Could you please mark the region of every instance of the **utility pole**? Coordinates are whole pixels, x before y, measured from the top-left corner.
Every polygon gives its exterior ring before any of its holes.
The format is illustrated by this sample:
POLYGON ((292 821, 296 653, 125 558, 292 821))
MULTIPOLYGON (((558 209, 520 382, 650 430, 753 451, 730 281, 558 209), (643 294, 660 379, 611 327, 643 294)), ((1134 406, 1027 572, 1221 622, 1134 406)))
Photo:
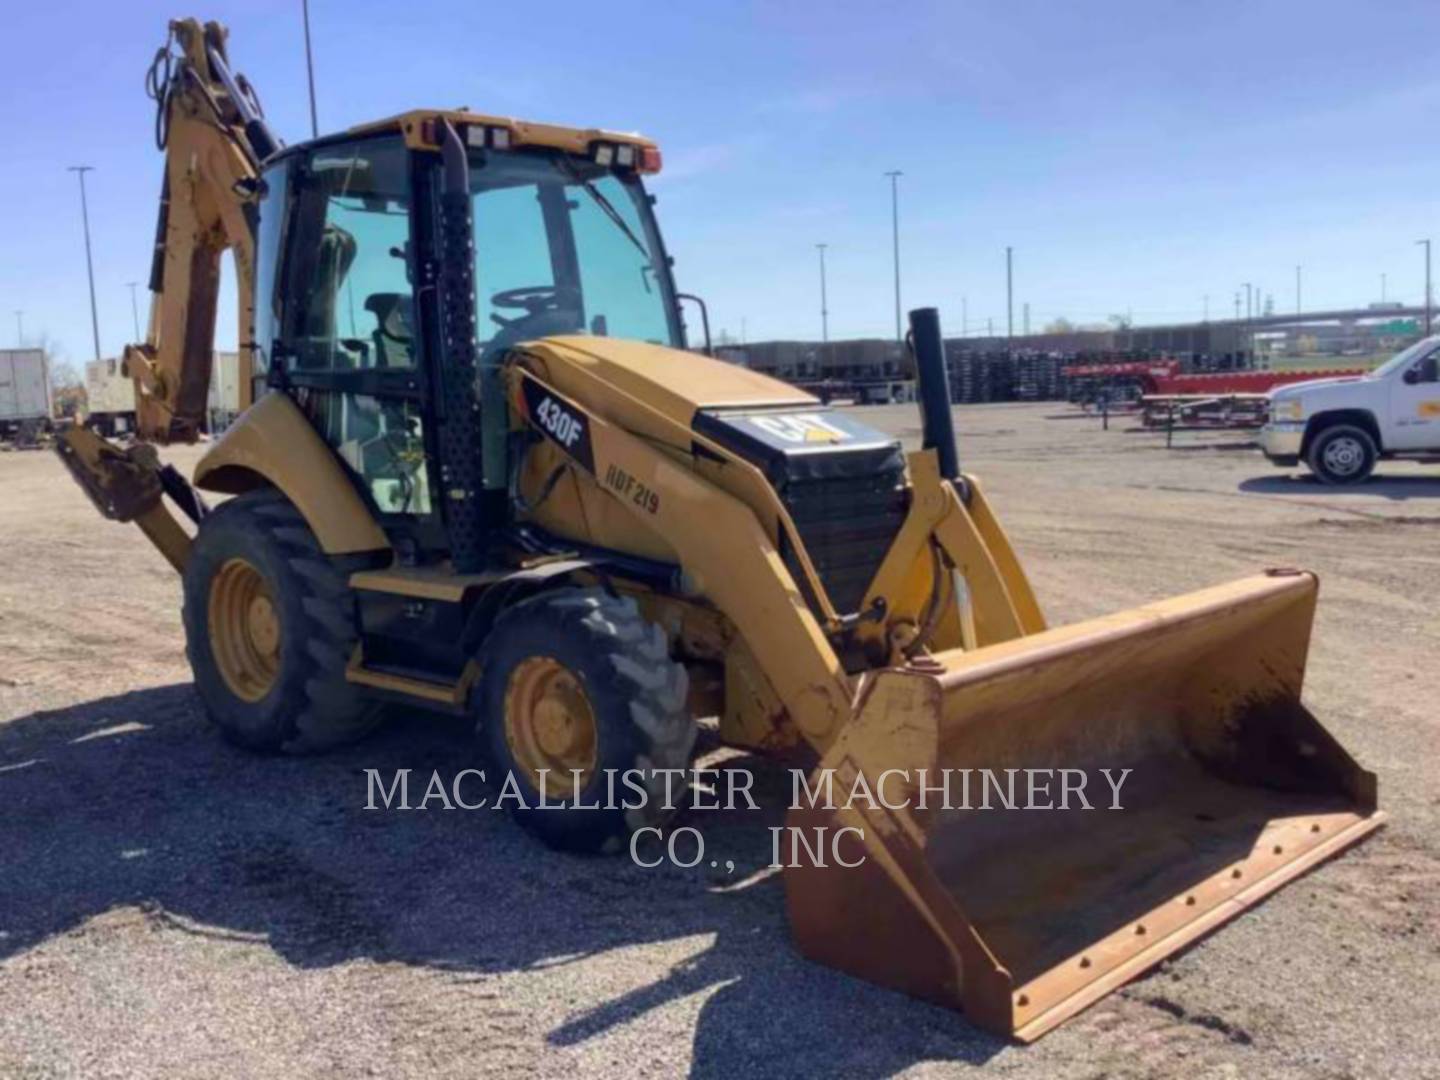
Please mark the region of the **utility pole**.
POLYGON ((139 343, 142 341, 138 318, 138 306, 136 294, 138 282, 131 282, 125 283, 130 291, 132 304, 132 317, 134 329, 134 342, 139 343))
POLYGON ((1028 337, 1031 333, 1030 318, 1030 306, 1028 302, 1024 302, 1022 309, 1022 320, 1023 334, 1028 337))
POLYGON ((88 223, 88 209, 84 176, 86 172, 93 171, 93 167, 85 165, 67 167, 67 171, 74 172, 78 175, 81 198, 86 257, 92 319, 92 326, 95 360, 100 360, 101 349, 98 328, 98 319, 95 292, 90 235, 88 223))
POLYGON ((1431 240, 1428 238, 1417 241, 1417 245, 1423 245, 1425 252, 1425 282, 1424 305, 1424 317, 1425 335, 1430 337, 1432 324, 1431 254, 1431 240))
POLYGON ((15 309, 14 313, 16 317, 17 331, 17 348, 23 348, 24 344, 23 325, 23 311, 20 309, 15 309))
POLYGON ((1303 310, 1302 303, 1302 271, 1301 266, 1297 264, 1295 268, 1296 292, 1296 315, 1301 314, 1303 310))
POLYGON ((825 254, 828 244, 817 242, 816 247, 819 253, 820 287, 822 327, 822 346, 828 345, 828 321, 827 298, 825 254))
POLYGON ((1007 301, 1007 353, 1011 350, 1013 334, 1013 250, 1012 246, 1006 246, 1006 279, 1007 301))
POLYGON ((310 110, 312 126, 312 138, 318 138, 318 126, 310 26, 308 10, 308 0, 302 0, 302 16, 304 27, 304 35, 310 110))
POLYGON ((903 341, 901 314, 901 297, 900 254, 898 232, 898 178, 904 174, 898 170, 893 170, 884 174, 891 179, 892 195, 892 228, 894 275, 895 332, 897 341, 903 341))

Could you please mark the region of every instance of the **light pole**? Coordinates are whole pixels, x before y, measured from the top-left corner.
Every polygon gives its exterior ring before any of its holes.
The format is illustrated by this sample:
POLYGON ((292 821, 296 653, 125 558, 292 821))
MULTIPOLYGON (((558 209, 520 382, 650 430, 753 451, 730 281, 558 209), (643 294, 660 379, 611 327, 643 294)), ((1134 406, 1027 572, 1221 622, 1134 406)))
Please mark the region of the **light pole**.
POLYGON ((962 338, 968 337, 968 297, 962 295, 962 338))
POLYGON ((898 178, 904 174, 898 170, 893 170, 883 174, 891 178, 892 196, 892 229, 894 277, 895 330, 897 342, 903 340, 901 317, 901 306, 900 261, 898 229, 898 178))
POLYGON ((1385 272, 1382 272, 1380 276, 1381 278, 1381 295, 1380 299, 1382 304, 1387 302, 1387 276, 1385 272))
POLYGON ((82 220, 84 232, 87 269, 92 317, 92 325, 95 359, 99 361, 101 350, 98 329, 98 319, 95 292, 90 235, 88 223, 88 209, 84 176, 86 172, 93 171, 93 167, 85 165, 67 167, 67 171, 72 171, 78 175, 82 207, 82 220))
POLYGON ((1303 310, 1302 305, 1302 271, 1301 266, 1297 264, 1295 268, 1296 292, 1296 315, 1301 314, 1303 310))
POLYGON ((825 252, 828 247, 828 243, 818 243, 815 245, 819 254, 820 288, 822 331, 822 346, 828 344, 828 320, 826 275, 825 252))
POLYGON ((1210 299, 1209 294, 1204 294, 1203 299, 1203 317, 1202 321, 1208 323, 1209 319, 1209 303, 1210 299))
POLYGON ((138 282, 129 282, 125 284, 130 291, 132 306, 132 317, 134 329, 134 339, 136 343, 141 343, 141 338, 138 317, 138 306, 136 292, 138 286, 138 282))
POLYGON ((318 138, 318 122, 317 115, 310 26, 308 10, 308 0, 302 0, 302 16, 304 27, 304 35, 311 121, 312 121, 312 138, 318 138))
POLYGON ((20 309, 15 309, 14 313, 16 318, 17 330, 17 347, 22 348, 24 344, 23 325, 23 311, 20 309))
POLYGON ((1423 245, 1425 252, 1425 286, 1424 303, 1425 333, 1427 337, 1431 334, 1432 318, 1431 260, 1431 240, 1428 238, 1417 241, 1418 245, 1423 245))

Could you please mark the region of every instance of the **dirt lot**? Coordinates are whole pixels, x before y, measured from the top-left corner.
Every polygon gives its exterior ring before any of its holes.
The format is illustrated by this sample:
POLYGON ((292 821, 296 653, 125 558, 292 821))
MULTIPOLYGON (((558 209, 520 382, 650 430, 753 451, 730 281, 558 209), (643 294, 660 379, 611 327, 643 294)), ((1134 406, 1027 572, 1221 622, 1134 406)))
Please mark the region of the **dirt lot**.
MULTIPOLYGON (((175 577, 135 530, 102 522, 49 453, 0 453, 0 1076, 579 1075, 933 1075, 985 1069, 1004 1076, 1440 1076, 1440 466, 1391 465, 1361 491, 1331 491, 1273 469, 1230 435, 1184 434, 1170 452, 1152 435, 1100 430, 1095 420, 1051 419, 1058 406, 991 406, 959 410, 963 459, 985 479, 1053 622, 1073 621, 1280 564, 1315 568, 1324 584, 1306 694, 1310 706, 1364 764, 1378 772, 1391 827, 1029 1048, 1010 1047, 945 1012, 803 962, 788 945, 780 882, 762 870, 783 799, 777 773, 758 765, 773 811, 695 814, 711 857, 736 862, 736 875, 548 854, 495 812, 365 812, 365 768, 456 771, 472 762, 467 736, 454 721, 405 715, 364 745, 318 760, 263 760, 222 745, 207 727, 186 678, 175 577)), ((862 409, 865 419, 916 439, 913 408, 862 409)))

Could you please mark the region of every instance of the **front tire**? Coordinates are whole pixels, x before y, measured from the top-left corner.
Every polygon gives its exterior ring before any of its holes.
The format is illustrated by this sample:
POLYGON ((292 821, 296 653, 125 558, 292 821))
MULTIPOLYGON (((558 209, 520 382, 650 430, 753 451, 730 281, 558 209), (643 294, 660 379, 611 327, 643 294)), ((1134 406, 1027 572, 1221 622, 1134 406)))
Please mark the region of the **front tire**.
POLYGON ((380 707, 345 679, 345 670, 358 638, 353 595, 348 586, 347 563, 327 557, 302 516, 284 496, 270 488, 243 494, 220 505, 202 520, 183 575, 183 614, 188 656, 205 712, 226 739, 251 750, 274 753, 314 753, 361 738, 378 723, 380 707))
POLYGON ((1372 474, 1378 455, 1378 448, 1370 434, 1361 427, 1345 424, 1336 424, 1324 429, 1314 437, 1306 455, 1307 463, 1314 474, 1321 482, 1331 485, 1360 484, 1372 474))
POLYGON ((670 659, 664 631, 643 619, 634 600, 591 587, 546 593, 517 604, 497 620, 482 657, 483 674, 471 701, 489 779, 505 794, 508 784, 519 790, 525 806, 506 801, 515 820, 554 849, 592 853, 621 851, 638 828, 661 825, 678 807, 688 786, 673 777, 669 800, 662 770, 687 768, 698 730, 687 709, 687 676, 684 667, 670 659), (628 771, 646 790, 643 799, 623 782, 628 771), (543 769, 545 801, 552 809, 539 809, 543 769))

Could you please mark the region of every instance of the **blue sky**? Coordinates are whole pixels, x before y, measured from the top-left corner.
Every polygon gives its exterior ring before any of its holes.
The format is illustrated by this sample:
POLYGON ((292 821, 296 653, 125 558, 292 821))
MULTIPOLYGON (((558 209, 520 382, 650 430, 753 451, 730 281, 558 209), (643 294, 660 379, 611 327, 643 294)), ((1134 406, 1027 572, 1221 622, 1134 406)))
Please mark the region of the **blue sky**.
MULTIPOLYGON (((888 169, 901 169, 901 235, 904 303, 939 305, 947 332, 959 333, 964 298, 971 331, 1004 324, 1004 246, 1015 246, 1016 324, 1027 301, 1035 328, 1058 315, 1085 322, 1128 311, 1141 323, 1200 317, 1206 293, 1214 317, 1230 313, 1240 283, 1254 281, 1284 310, 1294 306, 1294 265, 1303 264, 1306 308, 1376 301, 1384 273, 1390 298, 1420 302, 1424 287, 1419 237, 1440 233, 1440 65, 1440 3, 1025 2, 623 3, 612 0, 514 4, 311 0, 322 132, 422 105, 464 106, 521 117, 644 132, 661 142, 667 169, 652 184, 681 287, 708 298, 715 328, 750 337, 819 337, 817 242, 827 241, 832 338, 893 332, 888 169)), ((88 163, 102 350, 113 355, 132 334, 128 281, 145 281, 161 170, 141 77, 176 7, 142 0, 86 4, 53 2, 10 6, 0 59, 0 345, 13 345, 17 307, 29 338, 43 331, 72 362, 92 354, 77 187, 65 165, 88 163)), ((214 1, 192 13, 230 25, 232 58, 257 86, 276 130, 291 142, 308 136, 299 0, 214 1)), ((221 344, 234 342, 234 314, 221 311, 221 344)))

